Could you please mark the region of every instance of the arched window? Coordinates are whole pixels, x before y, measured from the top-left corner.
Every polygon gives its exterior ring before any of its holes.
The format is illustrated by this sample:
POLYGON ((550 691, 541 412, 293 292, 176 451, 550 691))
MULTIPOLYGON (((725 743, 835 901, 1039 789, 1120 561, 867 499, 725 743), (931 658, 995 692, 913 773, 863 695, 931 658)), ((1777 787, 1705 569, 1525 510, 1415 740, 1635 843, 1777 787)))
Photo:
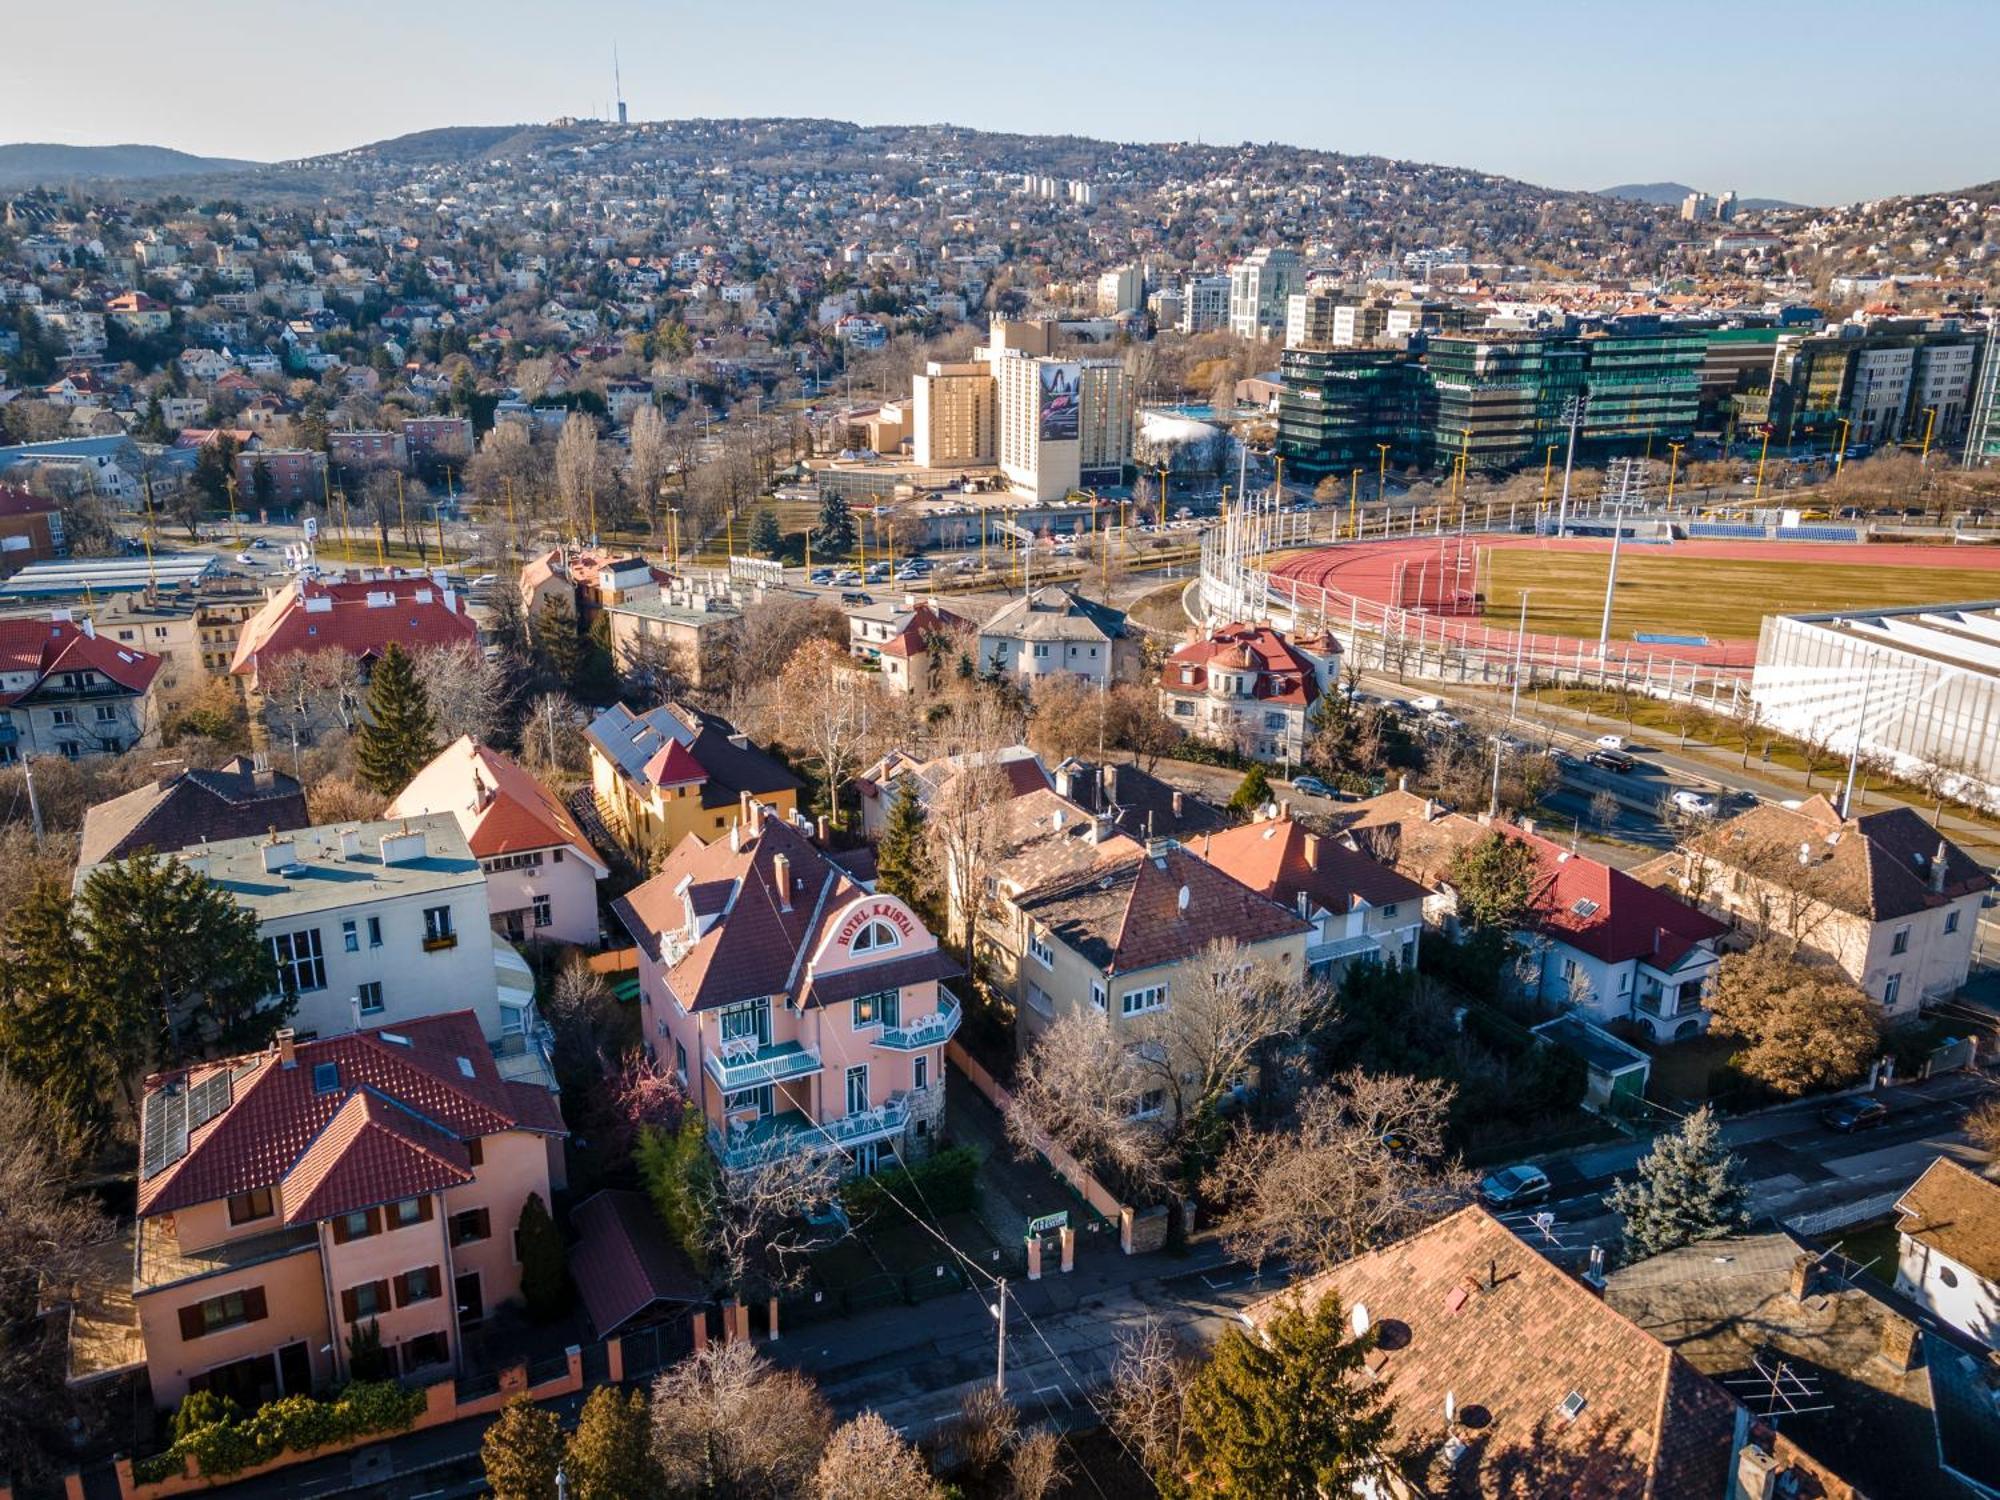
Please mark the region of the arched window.
POLYGON ((855 937, 850 945, 850 952, 863 953, 899 946, 900 938, 892 926, 885 921, 875 920, 868 923, 855 937))

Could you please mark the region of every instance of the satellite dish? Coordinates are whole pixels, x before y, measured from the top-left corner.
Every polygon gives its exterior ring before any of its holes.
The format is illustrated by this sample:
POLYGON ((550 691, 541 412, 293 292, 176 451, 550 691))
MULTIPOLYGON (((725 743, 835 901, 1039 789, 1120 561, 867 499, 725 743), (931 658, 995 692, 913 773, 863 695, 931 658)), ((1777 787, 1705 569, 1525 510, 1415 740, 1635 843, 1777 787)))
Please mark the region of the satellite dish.
POLYGON ((1457 1409, 1455 1394, 1448 1389, 1444 1398, 1444 1414, 1446 1422, 1450 1423, 1456 1421, 1457 1409))
POLYGON ((1350 1322, 1353 1333, 1357 1337, 1366 1334, 1371 1325, 1371 1318, 1365 1303, 1356 1302, 1350 1310, 1350 1322))

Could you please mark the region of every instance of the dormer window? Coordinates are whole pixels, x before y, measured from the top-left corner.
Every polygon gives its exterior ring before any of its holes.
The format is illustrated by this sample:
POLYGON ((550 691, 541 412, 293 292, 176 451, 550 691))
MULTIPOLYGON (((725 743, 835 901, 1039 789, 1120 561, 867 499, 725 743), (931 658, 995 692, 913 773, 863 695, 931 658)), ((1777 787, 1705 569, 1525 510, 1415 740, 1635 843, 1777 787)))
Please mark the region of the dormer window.
POLYGON ((856 954, 898 947, 901 939, 888 922, 876 920, 868 923, 856 936, 850 946, 850 951, 856 954))

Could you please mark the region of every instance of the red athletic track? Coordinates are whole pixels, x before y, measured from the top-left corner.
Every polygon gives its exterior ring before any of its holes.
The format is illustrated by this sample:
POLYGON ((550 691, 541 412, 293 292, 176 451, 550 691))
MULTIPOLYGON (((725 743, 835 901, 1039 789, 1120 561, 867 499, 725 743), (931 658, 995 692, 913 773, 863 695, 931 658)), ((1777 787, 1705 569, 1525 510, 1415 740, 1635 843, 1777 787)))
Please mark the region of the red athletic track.
MULTIPOLYGON (((1335 544, 1288 560, 1273 569, 1273 582, 1297 585, 1301 612, 1314 612, 1320 588, 1326 589, 1328 622, 1337 624, 1358 599, 1364 620, 1371 604, 1380 612, 1392 605, 1399 568, 1405 576, 1405 599, 1414 599, 1417 578, 1427 576, 1426 598, 1431 596, 1440 559, 1440 537, 1420 535, 1383 541, 1335 544)), ((1706 539, 1661 544, 1624 542, 1626 553, 1684 558, 1933 567, 1947 559, 1953 569, 1986 569, 2000 575, 2000 547, 1716 540, 1706 539)), ((1470 615, 1438 615, 1412 609, 1409 629, 1444 636, 1467 646, 1512 652, 1512 620, 1470 615)), ((1711 639, 1707 647, 1619 642, 1618 649, 1632 656, 1725 669, 1746 669, 1754 664, 1756 641, 1711 639)), ((1609 554, 1610 540, 1488 535, 1467 535, 1465 548, 1609 554)), ((1578 649, 1579 638, 1531 635, 1524 649, 1528 656, 1543 661, 1567 660, 1578 649)), ((1595 637, 1581 643, 1587 656, 1595 652, 1595 637)), ((1443 537, 1447 557, 1456 546, 1455 537, 1443 537)), ((1686 634, 1700 634, 1698 619, 1691 622, 1686 634)))

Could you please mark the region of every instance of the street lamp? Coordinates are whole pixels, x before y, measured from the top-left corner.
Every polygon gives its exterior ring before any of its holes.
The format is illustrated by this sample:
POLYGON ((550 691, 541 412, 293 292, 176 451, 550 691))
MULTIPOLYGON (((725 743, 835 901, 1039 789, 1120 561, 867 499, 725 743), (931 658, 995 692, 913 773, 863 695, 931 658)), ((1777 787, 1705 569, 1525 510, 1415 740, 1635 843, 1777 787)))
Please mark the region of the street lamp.
POLYGON ((1679 455, 1686 445, 1682 442, 1670 442, 1670 476, 1666 500, 1668 509, 1671 511, 1675 488, 1679 455))

